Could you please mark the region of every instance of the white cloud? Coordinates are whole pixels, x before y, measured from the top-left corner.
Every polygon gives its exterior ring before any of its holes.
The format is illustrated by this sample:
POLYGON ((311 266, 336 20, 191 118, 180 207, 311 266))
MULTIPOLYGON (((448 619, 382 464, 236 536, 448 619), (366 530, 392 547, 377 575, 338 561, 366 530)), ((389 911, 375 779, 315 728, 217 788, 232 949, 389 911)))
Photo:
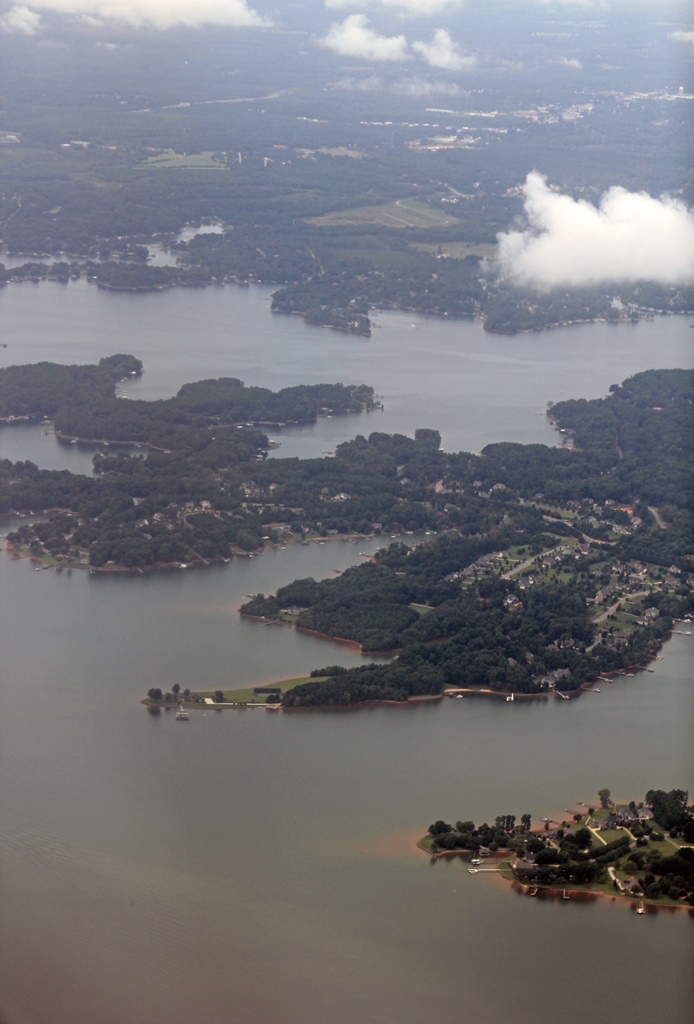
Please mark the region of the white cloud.
POLYGON ((417 76, 410 76, 392 80, 385 80, 379 76, 372 76, 363 79, 345 78, 334 83, 334 87, 345 91, 389 93, 389 94, 420 97, 437 96, 457 96, 461 94, 459 86, 448 81, 439 81, 431 80, 417 76))
POLYGON ((544 289, 561 285, 576 286, 607 282, 651 280, 666 284, 675 284, 694 280, 694 216, 681 201, 665 196, 654 198, 643 192, 633 193, 615 185, 604 193, 598 207, 556 192, 549 188, 545 177, 537 172, 529 173, 524 186, 526 227, 523 231, 511 231, 498 235, 501 271, 515 283, 544 289))
POLYGON ((415 16, 430 16, 445 11, 457 10, 463 7, 465 0, 325 0, 325 6, 329 9, 336 9, 340 10, 357 7, 362 11, 371 9, 384 8, 415 16))
POLYGON ((461 92, 460 88, 454 83, 438 80, 431 80, 417 76, 409 77, 399 79, 391 84, 390 91, 398 95, 417 97, 438 96, 458 96, 461 92))
POLYGON ((677 42, 685 43, 694 53, 694 29, 689 30, 680 30, 670 33, 669 38, 677 42))
POLYGON ((375 61, 400 61, 408 59, 409 55, 407 41, 403 35, 389 37, 380 35, 371 28, 368 18, 362 14, 355 14, 347 17, 344 22, 333 24, 320 42, 324 46, 343 56, 357 57, 375 61))
POLYGON ((40 15, 26 6, 22 5, 16 5, 10 9, 7 13, 0 17, 0 30, 9 33, 17 32, 27 35, 34 35, 39 30, 41 21, 40 15))
POLYGON ((150 26, 158 28, 168 28, 175 25, 196 26, 206 24, 214 24, 244 27, 268 27, 271 23, 249 7, 247 0, 32 0, 30 7, 12 9, 26 11, 38 18, 36 10, 70 14, 103 21, 119 21, 134 26, 150 26))
POLYGON ((545 6, 550 7, 562 6, 567 7, 573 7, 587 9, 595 9, 604 10, 608 5, 607 0, 537 0, 537 2, 545 6))
POLYGON ((412 43, 412 49, 420 55, 430 66, 447 70, 460 70, 473 68, 476 63, 475 57, 464 57, 460 52, 458 44, 454 42, 446 28, 436 29, 431 43, 417 42, 412 43))
POLYGON ((561 57, 551 62, 573 70, 582 70, 583 65, 582 65, 581 61, 576 58, 561 57))

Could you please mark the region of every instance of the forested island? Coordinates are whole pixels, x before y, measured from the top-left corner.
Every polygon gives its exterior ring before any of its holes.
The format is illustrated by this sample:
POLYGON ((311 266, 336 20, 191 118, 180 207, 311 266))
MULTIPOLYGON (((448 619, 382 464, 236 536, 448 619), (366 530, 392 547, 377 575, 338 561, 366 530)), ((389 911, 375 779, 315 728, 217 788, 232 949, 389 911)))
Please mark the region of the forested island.
POLYGON ((44 363, 0 370, 0 411, 3 427, 49 416, 61 436, 132 446, 116 454, 104 449, 94 457, 95 476, 40 470, 30 462, 0 462, 0 512, 45 513, 8 534, 10 547, 47 565, 117 571, 201 565, 259 551, 263 546, 352 534, 389 534, 392 542, 369 561, 329 580, 297 579, 272 596, 256 595, 240 611, 357 644, 362 651, 398 654, 391 663, 348 669, 329 665, 282 694, 282 706, 346 706, 369 700, 401 701, 450 689, 518 695, 573 694, 597 678, 648 661, 678 618, 693 611, 691 533, 694 372, 681 370, 646 371, 612 387, 606 399, 565 401, 552 406, 548 413, 567 443, 559 447, 493 443, 479 455, 443 452, 437 431, 419 428, 413 438, 376 432, 339 445, 333 458, 265 460, 269 440, 258 427, 368 409, 375 399, 369 386, 318 385, 273 392, 230 378, 185 385, 174 398, 150 403, 115 398, 115 381, 143 371, 135 356, 119 355, 82 368, 44 363), (425 542, 411 548, 397 536, 423 530, 425 542))
POLYGON ((532 893, 557 889, 619 896, 639 902, 667 906, 694 906, 694 807, 688 806, 688 793, 683 790, 649 790, 641 802, 614 803, 608 788, 599 791, 599 808, 583 806, 561 822, 544 818, 542 828, 533 829, 531 814, 497 816, 492 824, 461 820, 453 824, 440 819, 430 825, 427 834, 418 845, 433 856, 461 853, 472 854, 472 874, 476 873, 478 866, 491 864, 507 878, 532 889, 532 893))

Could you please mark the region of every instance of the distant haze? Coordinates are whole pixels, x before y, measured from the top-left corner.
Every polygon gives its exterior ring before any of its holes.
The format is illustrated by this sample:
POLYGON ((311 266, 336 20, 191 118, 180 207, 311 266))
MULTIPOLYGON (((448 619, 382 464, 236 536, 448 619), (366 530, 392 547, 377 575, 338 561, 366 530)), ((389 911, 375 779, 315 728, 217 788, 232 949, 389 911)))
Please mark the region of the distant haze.
POLYGON ((573 199, 550 188, 545 177, 535 171, 529 174, 523 187, 526 225, 521 229, 498 234, 500 266, 503 274, 518 284, 545 289, 561 285, 586 285, 608 282, 648 280, 666 284, 694 282, 694 218, 683 202, 668 196, 653 197, 643 192, 634 193, 615 185, 604 193, 597 207, 586 201, 573 199))

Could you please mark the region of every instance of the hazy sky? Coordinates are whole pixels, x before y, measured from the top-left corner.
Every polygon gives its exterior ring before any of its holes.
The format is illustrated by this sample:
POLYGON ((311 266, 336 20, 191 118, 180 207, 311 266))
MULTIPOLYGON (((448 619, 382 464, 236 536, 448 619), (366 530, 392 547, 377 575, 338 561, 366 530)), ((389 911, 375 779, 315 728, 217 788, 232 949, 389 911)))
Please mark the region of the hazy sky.
MULTIPOLYGON (((319 10, 331 20, 330 37, 352 41, 339 44, 354 49, 362 45, 359 55, 372 59, 394 60, 393 53, 400 53, 403 57, 426 53, 412 44, 432 49, 433 59, 456 62, 450 55, 452 44, 438 42, 434 33, 451 29, 447 19, 453 16, 464 19, 467 12, 483 12, 487 18, 518 16, 529 10, 558 14, 572 13, 578 16, 599 16, 611 12, 623 12, 625 17, 634 17, 640 8, 681 18, 687 18, 685 0, 484 0, 394 0, 315 0, 283 7, 269 0, 28 0, 24 4, 0 0, 0 27, 6 31, 36 34, 43 29, 41 13, 56 12, 84 19, 165 29, 175 25, 198 26, 208 24, 248 28, 291 27, 297 8, 319 10), (391 42, 404 34, 407 40, 406 44, 391 42), (425 36, 419 34, 427 22, 430 30, 425 36), (378 17, 378 29, 370 25, 378 17)), ((686 37, 687 26, 679 30, 686 37)))

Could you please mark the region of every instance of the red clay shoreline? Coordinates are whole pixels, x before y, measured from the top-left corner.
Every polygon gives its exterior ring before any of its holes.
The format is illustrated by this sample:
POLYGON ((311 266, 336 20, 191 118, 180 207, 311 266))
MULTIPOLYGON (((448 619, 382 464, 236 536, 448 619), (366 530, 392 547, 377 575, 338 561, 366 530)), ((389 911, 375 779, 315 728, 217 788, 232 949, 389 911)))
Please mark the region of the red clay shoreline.
MULTIPOLYGON (((598 890, 572 888, 562 885, 554 886, 531 883, 524 883, 514 878, 509 879, 499 870, 499 878, 508 883, 519 893, 527 894, 531 890, 535 890, 538 896, 555 898, 566 893, 583 900, 590 900, 598 898, 605 898, 636 906, 640 904, 657 910, 668 911, 689 911, 690 916, 694 917, 694 907, 684 904, 664 904, 645 898, 628 897, 616 892, 612 893, 603 892, 598 890)), ((469 853, 471 859, 475 855, 475 851, 458 850, 440 851, 436 853, 426 849, 422 844, 425 837, 416 842, 417 849, 426 854, 432 860, 458 858, 464 861, 469 853)), ((508 859, 508 855, 511 851, 500 851, 501 860, 495 860, 494 864, 495 868, 508 859)))

